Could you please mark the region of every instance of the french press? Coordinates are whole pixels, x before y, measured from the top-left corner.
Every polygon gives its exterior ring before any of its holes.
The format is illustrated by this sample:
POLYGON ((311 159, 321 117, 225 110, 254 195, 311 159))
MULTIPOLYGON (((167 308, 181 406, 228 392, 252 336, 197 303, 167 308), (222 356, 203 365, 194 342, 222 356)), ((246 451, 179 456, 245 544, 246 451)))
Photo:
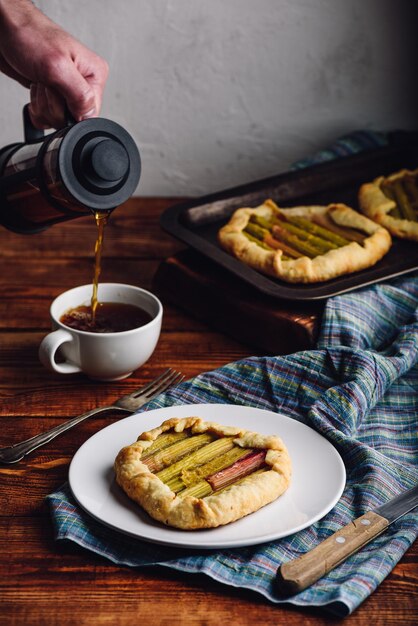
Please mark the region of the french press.
POLYGON ((140 178, 141 164, 138 148, 129 133, 115 122, 102 118, 90 118, 77 123, 69 117, 64 128, 46 135, 32 125, 27 105, 23 108, 24 142, 12 144, 0 149, 0 224, 13 231, 20 233, 36 233, 56 223, 97 212, 110 212, 130 197, 136 188, 140 178))

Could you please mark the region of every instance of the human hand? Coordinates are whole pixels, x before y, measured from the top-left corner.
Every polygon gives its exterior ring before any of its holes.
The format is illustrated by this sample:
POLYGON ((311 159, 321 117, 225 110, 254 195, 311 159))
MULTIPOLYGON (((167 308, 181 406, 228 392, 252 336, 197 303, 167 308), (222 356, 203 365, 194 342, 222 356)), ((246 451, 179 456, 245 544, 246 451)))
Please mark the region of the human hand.
POLYGON ((108 66, 104 60, 86 47, 53 22, 27 0, 0 0, 0 70, 26 87, 30 88, 30 102, 29 111, 32 122, 37 128, 59 128, 65 125, 65 106, 77 121, 98 115, 100 111, 104 87, 108 76, 108 66))

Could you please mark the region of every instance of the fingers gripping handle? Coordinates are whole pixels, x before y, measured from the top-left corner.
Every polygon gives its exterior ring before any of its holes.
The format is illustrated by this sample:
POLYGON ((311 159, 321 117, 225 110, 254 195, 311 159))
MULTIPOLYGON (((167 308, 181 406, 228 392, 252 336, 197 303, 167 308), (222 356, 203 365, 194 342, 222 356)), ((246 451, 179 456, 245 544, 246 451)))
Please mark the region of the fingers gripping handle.
POLYGON ((56 354, 60 346, 65 343, 74 341, 73 336, 68 332, 62 329, 59 329, 48 334, 42 341, 39 348, 39 357, 42 364, 47 368, 62 374, 69 374, 81 372, 81 369, 77 366, 69 362, 58 363, 56 360, 56 354))

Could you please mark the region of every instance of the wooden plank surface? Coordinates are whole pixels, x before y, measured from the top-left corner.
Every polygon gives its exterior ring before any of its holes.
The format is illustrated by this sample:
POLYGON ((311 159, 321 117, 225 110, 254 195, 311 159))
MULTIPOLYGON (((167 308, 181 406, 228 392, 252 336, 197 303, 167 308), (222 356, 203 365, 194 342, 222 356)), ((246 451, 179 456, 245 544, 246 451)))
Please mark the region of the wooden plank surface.
MULTIPOLYGON (((49 512, 44 497, 65 482, 72 455, 89 437, 117 419, 117 415, 109 414, 85 422, 34 453, 16 466, 0 466, 0 626, 92 625, 127 626, 133 623, 214 626, 226 621, 231 624, 300 625, 338 624, 392 626, 416 624, 417 618, 417 547, 412 548, 374 594, 351 616, 343 620, 336 620, 318 611, 272 605, 257 594, 221 585, 203 576, 193 576, 152 568, 137 570, 117 566, 74 545, 55 545, 49 512)), ((79 375, 68 377, 51 374, 41 367, 37 355, 39 342, 49 328, 48 308, 51 300, 65 289, 92 281, 95 226, 88 217, 54 227, 38 235, 24 236, 0 230, 1 269, 0 280, 0 446, 14 443, 59 423, 64 419, 99 405, 104 405, 150 380, 169 365, 181 370, 188 378, 257 352, 251 347, 218 331, 166 302, 162 338, 151 360, 129 379, 112 384, 94 383, 79 375)), ((160 230, 157 220, 161 211, 173 202, 169 199, 133 199, 113 214, 106 236, 101 281, 106 282, 128 282, 150 289, 160 262, 180 251, 183 247, 160 230)))

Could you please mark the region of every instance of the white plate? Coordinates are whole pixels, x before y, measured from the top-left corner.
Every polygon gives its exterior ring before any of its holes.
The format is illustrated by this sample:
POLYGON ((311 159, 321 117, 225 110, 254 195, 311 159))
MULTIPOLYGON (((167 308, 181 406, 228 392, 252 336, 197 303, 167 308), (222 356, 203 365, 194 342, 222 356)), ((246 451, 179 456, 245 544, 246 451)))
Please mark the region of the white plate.
POLYGON ((287 536, 309 526, 330 511, 341 497, 345 484, 345 467, 337 451, 326 439, 310 428, 288 417, 265 410, 235 405, 213 404, 196 404, 169 407, 146 412, 123 419, 103 429, 90 438, 75 454, 69 469, 69 482, 73 495, 81 507, 97 520, 117 530, 147 541, 179 547, 216 549, 247 546, 267 542, 287 536), (185 531, 167 527, 153 520, 136 504, 129 499, 114 481, 113 462, 120 448, 135 441, 140 433, 156 426, 169 417, 197 416, 226 425, 238 426, 264 434, 277 434, 282 438, 290 453, 293 467, 292 484, 283 496, 256 512, 231 524, 208 530, 185 531))

